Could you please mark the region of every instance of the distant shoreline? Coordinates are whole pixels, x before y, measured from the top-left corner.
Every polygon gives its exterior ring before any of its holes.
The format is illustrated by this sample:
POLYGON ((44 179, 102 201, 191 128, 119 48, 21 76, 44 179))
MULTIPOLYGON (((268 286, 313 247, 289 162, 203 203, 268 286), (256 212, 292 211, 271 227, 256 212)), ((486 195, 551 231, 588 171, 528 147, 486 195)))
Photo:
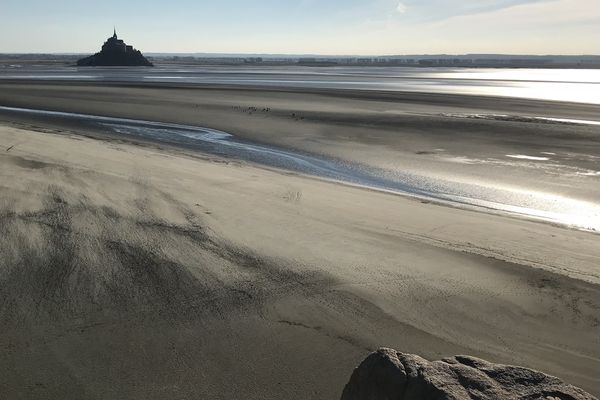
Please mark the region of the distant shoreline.
MULTIPOLYGON (((342 56, 298 55, 222 54, 192 54, 146 53, 149 60, 158 65, 162 65, 235 66, 246 66, 250 65, 269 66, 298 66, 329 67, 343 66, 372 67, 399 67, 422 68, 441 67, 464 68, 519 68, 554 69, 600 69, 600 55, 562 56, 475 55, 461 55, 457 56, 445 55, 383 56, 342 56)), ((54 54, 50 53, 0 53, 0 64, 58 64, 75 66, 78 59, 90 55, 86 53, 54 54)))

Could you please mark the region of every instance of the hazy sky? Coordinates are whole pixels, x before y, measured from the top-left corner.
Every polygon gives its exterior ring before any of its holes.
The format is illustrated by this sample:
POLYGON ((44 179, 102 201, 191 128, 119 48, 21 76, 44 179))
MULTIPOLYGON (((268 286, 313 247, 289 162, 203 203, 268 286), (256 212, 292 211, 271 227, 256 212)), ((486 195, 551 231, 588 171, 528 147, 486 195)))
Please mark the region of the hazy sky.
POLYGON ((341 54, 482 53, 581 54, 600 54, 600 0, 292 0, 173 0, 169 1, 147 0, 2 0, 0 11, 0 52, 96 52, 116 24, 118 33, 129 43, 146 52, 300 53, 341 54))

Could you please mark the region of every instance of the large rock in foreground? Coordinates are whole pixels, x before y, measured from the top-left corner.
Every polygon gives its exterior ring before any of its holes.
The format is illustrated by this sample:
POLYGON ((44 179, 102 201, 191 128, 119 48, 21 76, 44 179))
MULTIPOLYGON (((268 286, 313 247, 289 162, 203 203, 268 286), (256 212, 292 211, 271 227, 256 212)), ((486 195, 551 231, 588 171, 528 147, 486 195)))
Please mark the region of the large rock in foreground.
POLYGON ((438 361, 431 362, 414 355, 399 353, 391 349, 382 348, 369 356, 355 370, 342 395, 342 400, 411 400, 478 399, 485 400, 498 399, 599 400, 580 389, 565 383, 559 379, 536 371, 524 368, 490 363, 473 357, 459 356, 438 361))

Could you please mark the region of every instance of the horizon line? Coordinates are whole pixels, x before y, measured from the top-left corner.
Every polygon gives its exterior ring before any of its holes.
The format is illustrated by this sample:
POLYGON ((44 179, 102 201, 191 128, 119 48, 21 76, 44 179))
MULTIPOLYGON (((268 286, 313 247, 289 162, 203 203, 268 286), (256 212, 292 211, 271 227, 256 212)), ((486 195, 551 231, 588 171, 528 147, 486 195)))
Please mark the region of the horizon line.
MULTIPOLYGON (((242 52, 238 53, 234 52, 174 52, 152 51, 143 51, 144 54, 165 55, 210 55, 233 56, 262 56, 281 57, 285 56, 290 57, 334 57, 343 58, 366 57, 454 57, 481 56, 501 56, 554 57, 600 57, 600 53, 596 54, 587 54, 571 53, 567 54, 549 53, 535 54, 537 53, 496 53, 492 52, 488 53, 484 52, 480 53, 421 53, 399 54, 339 54, 317 53, 282 53, 242 52)), ((93 54, 98 51, 88 52, 83 51, 71 52, 40 52, 36 51, 30 52, 10 52, 0 51, 0 55, 78 55, 93 54)))

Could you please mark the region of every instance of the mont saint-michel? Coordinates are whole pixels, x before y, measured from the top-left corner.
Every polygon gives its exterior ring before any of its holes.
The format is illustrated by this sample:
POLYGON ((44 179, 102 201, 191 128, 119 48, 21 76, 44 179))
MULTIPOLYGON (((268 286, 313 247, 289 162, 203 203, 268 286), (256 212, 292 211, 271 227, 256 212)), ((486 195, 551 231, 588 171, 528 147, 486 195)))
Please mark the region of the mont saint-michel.
POLYGON ((143 56, 141 52, 126 44, 123 40, 119 39, 115 28, 113 36, 107 39, 100 52, 88 57, 78 60, 77 65, 80 66, 154 66, 151 62, 143 56))

